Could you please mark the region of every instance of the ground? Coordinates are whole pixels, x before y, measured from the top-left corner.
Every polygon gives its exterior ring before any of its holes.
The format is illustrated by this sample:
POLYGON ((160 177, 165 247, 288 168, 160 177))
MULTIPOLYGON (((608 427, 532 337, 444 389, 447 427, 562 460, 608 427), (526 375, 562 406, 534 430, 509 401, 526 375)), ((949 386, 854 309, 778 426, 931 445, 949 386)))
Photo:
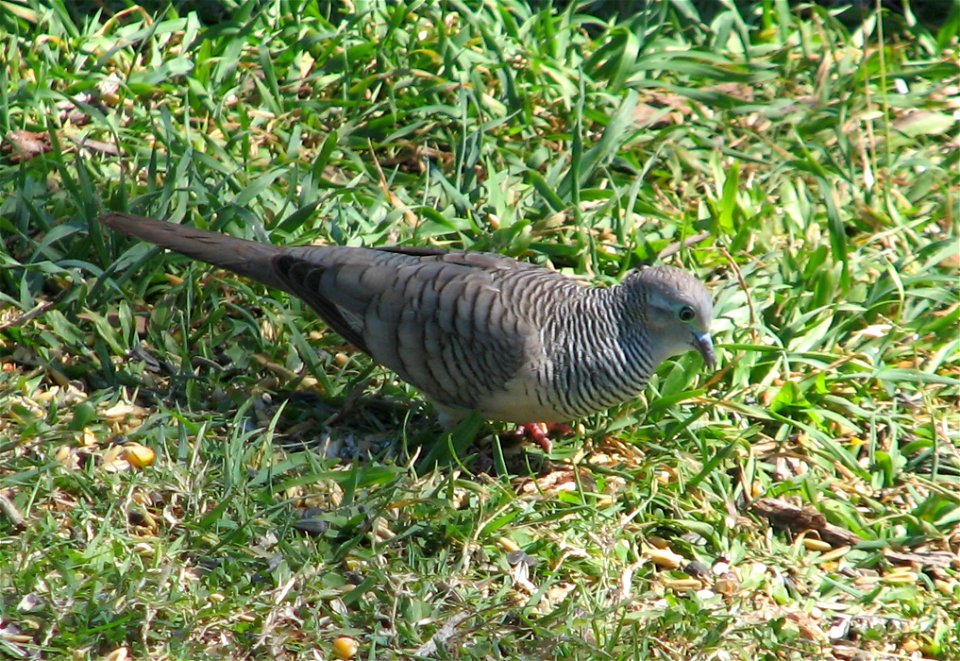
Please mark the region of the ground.
POLYGON ((158 8, 10 0, 1 3, 0 223, 0 656, 7 658, 291 658, 847 659, 960 658, 960 412, 960 243, 958 8, 936 14, 763 2, 697 6, 664 2, 608 14, 602 3, 358 2, 225 2, 218 12, 181 2, 158 8), (549 452, 511 439, 508 427, 472 419, 446 434, 421 396, 348 346, 296 299, 106 231, 94 219, 105 210, 125 210, 280 244, 419 245, 489 250, 545 265, 605 287, 643 263, 673 263, 699 275, 714 294, 719 367, 710 373, 693 352, 663 365, 640 400, 580 421, 549 452))

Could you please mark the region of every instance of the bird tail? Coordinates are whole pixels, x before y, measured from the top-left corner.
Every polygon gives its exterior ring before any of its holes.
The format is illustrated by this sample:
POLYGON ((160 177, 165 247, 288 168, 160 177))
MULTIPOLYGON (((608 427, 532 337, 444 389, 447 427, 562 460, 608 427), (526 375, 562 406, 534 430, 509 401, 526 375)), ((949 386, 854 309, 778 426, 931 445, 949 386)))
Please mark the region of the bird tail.
POLYGON ((111 212, 99 217, 98 221, 116 231, 180 253, 192 258, 224 268, 277 289, 289 290, 273 269, 273 257, 282 251, 270 244, 246 240, 196 228, 125 213, 111 212))

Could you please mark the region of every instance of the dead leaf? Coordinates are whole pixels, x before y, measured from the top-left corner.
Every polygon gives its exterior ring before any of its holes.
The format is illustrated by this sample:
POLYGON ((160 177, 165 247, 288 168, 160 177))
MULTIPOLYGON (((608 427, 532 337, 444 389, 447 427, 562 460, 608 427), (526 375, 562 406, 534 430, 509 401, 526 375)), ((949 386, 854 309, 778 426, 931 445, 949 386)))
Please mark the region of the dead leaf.
POLYGON ((2 150, 10 153, 12 162, 24 162, 32 159, 51 150, 50 138, 47 132, 38 133, 21 130, 7 132, 2 150))
POLYGON ((855 545, 862 541, 860 537, 849 531, 828 523, 824 515, 811 507, 798 507, 784 500, 767 498, 754 501, 750 509, 769 520, 774 526, 786 529, 796 533, 811 531, 817 532, 822 540, 833 546, 855 545))

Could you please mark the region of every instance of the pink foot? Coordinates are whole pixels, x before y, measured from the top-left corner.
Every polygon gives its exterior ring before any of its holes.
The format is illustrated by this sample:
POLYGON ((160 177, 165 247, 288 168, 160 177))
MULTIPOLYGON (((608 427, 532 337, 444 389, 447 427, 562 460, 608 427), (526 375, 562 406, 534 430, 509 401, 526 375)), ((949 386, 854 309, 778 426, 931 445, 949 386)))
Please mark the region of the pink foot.
POLYGON ((552 441, 549 436, 552 433, 557 433, 562 436, 566 436, 573 433, 572 427, 564 423, 545 423, 531 422, 518 425, 511 435, 516 439, 521 440, 530 440, 548 453, 552 450, 552 441))

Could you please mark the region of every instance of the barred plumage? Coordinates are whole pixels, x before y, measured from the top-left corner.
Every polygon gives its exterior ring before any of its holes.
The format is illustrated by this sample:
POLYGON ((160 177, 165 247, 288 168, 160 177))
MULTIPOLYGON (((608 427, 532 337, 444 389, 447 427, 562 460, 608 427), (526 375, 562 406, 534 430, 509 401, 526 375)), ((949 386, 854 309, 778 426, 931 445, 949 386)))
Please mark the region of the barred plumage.
POLYGON ((115 230, 235 272, 301 297, 339 334, 423 392, 447 419, 477 409, 485 418, 521 422, 564 422, 636 398, 657 366, 667 358, 696 348, 710 367, 716 360, 708 330, 712 315, 711 297, 702 283, 684 271, 670 267, 653 267, 632 271, 619 285, 606 289, 584 287, 561 274, 495 254, 420 248, 279 247, 127 214, 110 213, 99 220, 115 230))

